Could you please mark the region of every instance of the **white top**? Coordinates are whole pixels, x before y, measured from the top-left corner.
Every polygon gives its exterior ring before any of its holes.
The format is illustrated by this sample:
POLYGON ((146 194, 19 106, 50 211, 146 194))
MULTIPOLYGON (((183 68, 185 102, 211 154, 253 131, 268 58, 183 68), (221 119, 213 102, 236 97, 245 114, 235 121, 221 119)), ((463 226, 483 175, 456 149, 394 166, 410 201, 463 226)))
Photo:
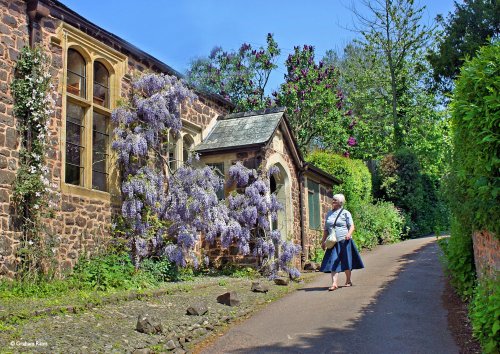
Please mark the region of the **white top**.
MULTIPOLYGON (((335 230, 337 241, 344 240, 352 224, 352 217, 350 212, 344 209, 343 209, 341 214, 338 218, 335 226, 335 230)), ((335 210, 335 211, 331 210, 327 212, 325 219, 325 224, 324 228, 329 235, 331 231, 334 225, 333 225, 338 214, 342 208, 335 210)))

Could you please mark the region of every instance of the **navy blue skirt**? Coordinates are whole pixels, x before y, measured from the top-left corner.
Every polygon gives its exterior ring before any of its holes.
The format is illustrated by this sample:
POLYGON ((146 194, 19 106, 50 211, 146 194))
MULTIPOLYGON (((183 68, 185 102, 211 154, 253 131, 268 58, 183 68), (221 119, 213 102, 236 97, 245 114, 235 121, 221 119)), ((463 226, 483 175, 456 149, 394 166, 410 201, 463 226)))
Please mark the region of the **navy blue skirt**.
POLYGON ((344 240, 337 242, 333 248, 326 250, 320 269, 320 271, 327 273, 334 272, 342 272, 346 270, 359 269, 365 268, 364 266, 359 253, 353 240, 344 240))

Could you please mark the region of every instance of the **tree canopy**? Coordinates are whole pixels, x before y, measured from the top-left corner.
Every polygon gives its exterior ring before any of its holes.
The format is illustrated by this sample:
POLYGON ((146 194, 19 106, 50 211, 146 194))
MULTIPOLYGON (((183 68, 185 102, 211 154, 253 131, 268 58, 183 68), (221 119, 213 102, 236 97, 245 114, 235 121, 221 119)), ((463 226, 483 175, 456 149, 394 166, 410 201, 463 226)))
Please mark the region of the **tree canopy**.
POLYGON ((439 22, 443 28, 443 33, 437 40, 436 44, 427 56, 433 70, 433 85, 443 92, 450 92, 453 87, 453 81, 459 73, 461 68, 467 57, 473 57, 478 49, 487 44, 490 39, 498 38, 500 34, 500 2, 496 0, 464 0, 463 4, 455 3, 456 7, 454 13, 449 13, 446 20, 441 16, 437 17, 439 22))

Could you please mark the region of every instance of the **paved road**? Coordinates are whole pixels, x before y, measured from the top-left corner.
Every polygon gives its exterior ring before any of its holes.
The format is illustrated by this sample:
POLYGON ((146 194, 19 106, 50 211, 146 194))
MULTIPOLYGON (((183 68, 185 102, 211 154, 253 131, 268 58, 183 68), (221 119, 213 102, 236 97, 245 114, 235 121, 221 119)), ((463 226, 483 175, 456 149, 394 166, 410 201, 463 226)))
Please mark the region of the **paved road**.
MULTIPOLYGON (((443 280, 444 276, 438 258, 439 250, 433 236, 379 247, 362 255, 366 269, 353 271, 353 287, 340 289, 334 292, 326 291, 330 281, 330 274, 322 274, 312 283, 306 285, 303 289, 272 304, 246 321, 232 328, 202 353, 403 353, 458 353, 459 351, 447 327, 447 314, 442 305, 443 280)), ((343 284, 345 277, 341 274, 339 283, 343 284)))

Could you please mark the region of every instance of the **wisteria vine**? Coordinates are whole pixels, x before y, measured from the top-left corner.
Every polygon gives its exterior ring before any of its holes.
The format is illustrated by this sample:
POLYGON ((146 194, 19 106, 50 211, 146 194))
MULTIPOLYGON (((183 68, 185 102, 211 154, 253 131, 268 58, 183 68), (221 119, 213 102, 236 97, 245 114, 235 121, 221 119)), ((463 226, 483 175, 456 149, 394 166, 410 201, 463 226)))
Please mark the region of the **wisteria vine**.
POLYGON ((133 82, 130 104, 119 108, 113 112, 112 119, 117 125, 112 146, 117 152, 122 179, 122 216, 125 227, 125 234, 130 242, 134 263, 139 266, 141 259, 153 255, 163 255, 180 266, 199 265, 194 250, 202 234, 206 241, 213 244, 218 237, 225 248, 235 243, 243 255, 252 253, 261 257, 264 263, 269 264, 272 272, 283 269, 293 277, 299 276, 298 270, 290 266, 292 259, 301 250, 297 246, 282 240, 278 230, 271 231, 270 220, 275 219, 280 206, 276 198, 269 190, 269 174, 248 170, 240 162, 230 168, 228 183, 235 183, 241 193, 234 192, 225 200, 219 201, 217 191, 223 188, 223 181, 210 167, 196 168, 191 160, 167 176, 163 167, 167 165, 161 154, 169 140, 167 134, 178 134, 182 127, 179 108, 182 102, 194 99, 194 94, 177 78, 165 75, 148 74, 133 82), (276 252, 276 246, 281 250, 276 252))

